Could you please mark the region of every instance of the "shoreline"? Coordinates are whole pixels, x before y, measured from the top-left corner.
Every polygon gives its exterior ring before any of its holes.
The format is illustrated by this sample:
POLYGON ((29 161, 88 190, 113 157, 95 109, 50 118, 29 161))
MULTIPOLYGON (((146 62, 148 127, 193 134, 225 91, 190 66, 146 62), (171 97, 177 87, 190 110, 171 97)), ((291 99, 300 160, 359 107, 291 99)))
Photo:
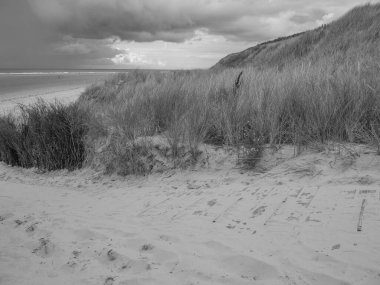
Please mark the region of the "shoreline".
POLYGON ((81 73, 56 73, 48 72, 50 73, 16 74, 0 74, 0 112, 9 112, 19 104, 28 104, 33 103, 40 98, 49 102, 56 100, 66 103, 73 102, 82 94, 85 89, 93 84, 99 84, 110 77, 113 73, 96 72, 92 73, 87 72, 81 73))
POLYGON ((79 97, 84 91, 86 87, 75 87, 73 88, 53 91, 42 93, 27 95, 20 96, 20 93, 16 93, 16 97, 12 98, 0 100, 0 112, 5 113, 9 112, 16 108, 19 104, 24 105, 32 104, 36 102, 41 99, 47 102, 53 102, 57 100, 62 103, 69 103, 73 102, 79 98, 79 97))

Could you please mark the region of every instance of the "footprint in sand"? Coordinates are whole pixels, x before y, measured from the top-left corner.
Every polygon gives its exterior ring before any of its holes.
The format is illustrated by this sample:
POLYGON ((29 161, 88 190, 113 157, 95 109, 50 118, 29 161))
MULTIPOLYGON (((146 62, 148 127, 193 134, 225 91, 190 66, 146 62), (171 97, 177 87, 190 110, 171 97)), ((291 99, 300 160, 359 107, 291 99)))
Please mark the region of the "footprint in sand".
POLYGON ((132 274, 140 274, 146 272, 147 270, 151 270, 151 266, 147 260, 142 260, 130 259, 129 261, 125 263, 120 267, 119 272, 124 272, 126 271, 132 274))
MULTIPOLYGON (((64 265, 71 269, 75 269, 78 265, 79 264, 83 262, 80 259, 81 251, 77 250, 74 250, 70 259, 70 260, 64 265)), ((82 271, 86 268, 87 264, 84 264, 82 267, 81 271, 82 271)))
POLYGON ((44 238, 40 238, 38 247, 37 247, 31 252, 43 258, 51 256, 54 250, 54 246, 49 240, 44 238))
POLYGON ((358 184, 363 185, 369 185, 373 184, 373 180, 371 176, 367 175, 366 176, 360 177, 357 182, 358 184))
MULTIPOLYGON (((313 222, 320 223, 321 221, 317 219, 314 219, 309 216, 305 219, 305 222, 313 222)), ((310 213, 313 214, 315 213, 310 213)))
POLYGON ((28 227, 27 227, 25 231, 28 233, 34 233, 35 229, 36 231, 36 225, 39 223, 37 222, 36 222, 32 224, 28 227))
POLYGON ((16 225, 16 227, 18 227, 27 223, 34 219, 32 215, 26 215, 28 216, 24 216, 22 219, 18 219, 14 220, 14 221, 16 225))
MULTIPOLYGON (((299 221, 299 216, 298 218, 294 212, 293 212, 287 217, 287 221, 292 221, 296 220, 294 221, 299 221)), ((296 214, 299 215, 299 213, 296 214)))
POLYGON ((123 261, 129 261, 129 258, 125 258, 120 254, 114 250, 113 249, 109 249, 105 247, 100 250, 101 251, 94 250, 96 257, 94 257, 104 264, 108 265, 106 266, 116 267, 121 264, 125 262, 123 261))
POLYGON ((0 222, 2 222, 8 219, 14 215, 10 213, 7 213, 5 214, 0 215, 0 222))
POLYGON ((187 186, 188 189, 192 190, 196 189, 200 189, 201 187, 201 185, 196 184, 195 180, 194 182, 187 182, 188 185, 187 186))
POLYGON ((107 277, 104 283, 104 285, 113 285, 115 280, 114 279, 113 277, 107 277))
POLYGON ((80 255, 81 253, 81 251, 77 250, 75 250, 71 253, 73 254, 73 258, 77 259, 80 255))
POLYGON ((154 246, 150 244, 144 244, 140 249, 140 251, 149 251, 153 250, 154 246))
POLYGON ((261 215, 265 212, 267 206, 260 206, 260 207, 253 211, 251 219, 252 218, 254 218, 261 215))
POLYGON ((117 259, 117 253, 111 249, 107 252, 107 256, 109 261, 113 261, 117 259))
POLYGON ((27 220, 20 220, 18 219, 14 221, 16 224, 16 226, 19 226, 24 224, 27 223, 27 220))
MULTIPOLYGON (((117 251, 113 249, 109 249, 105 248, 99 251, 94 251, 95 253, 94 259, 96 259, 103 264, 106 268, 112 272, 118 272, 124 274, 126 273, 131 274, 140 274, 152 269, 150 258, 151 259, 150 254, 154 253, 153 246, 149 244, 144 244, 139 248, 140 254, 140 258, 136 259, 130 258, 117 251), (142 256, 142 252, 149 252, 149 256, 142 256)), ((72 261, 77 262, 75 258, 72 261)))

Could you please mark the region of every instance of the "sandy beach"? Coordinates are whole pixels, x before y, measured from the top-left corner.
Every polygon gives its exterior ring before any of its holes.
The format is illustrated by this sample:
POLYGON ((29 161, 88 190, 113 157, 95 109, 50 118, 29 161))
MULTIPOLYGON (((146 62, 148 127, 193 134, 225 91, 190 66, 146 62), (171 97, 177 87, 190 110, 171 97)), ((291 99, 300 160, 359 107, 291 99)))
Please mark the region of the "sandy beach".
POLYGON ((219 156, 209 168, 183 171, 176 170, 144 177, 127 177, 106 176, 89 169, 73 172, 61 171, 39 174, 33 169, 10 168, 4 164, 0 166, 0 242, 2 246, 0 258, 0 285, 61 284, 316 284, 325 284, 380 285, 380 190, 380 158, 368 147, 351 145, 327 148, 323 151, 309 150, 294 158, 294 148, 285 146, 276 152, 265 155, 260 166, 265 172, 244 171, 235 167, 235 157, 219 151, 219 156), (357 225, 361 219, 361 232, 357 225))
POLYGON ((90 85, 100 83, 111 76, 114 73, 106 72, 51 72, 39 73, 36 72, 32 73, 0 73, 0 112, 6 113, 10 111, 19 104, 29 104, 34 102, 39 98, 50 102, 57 100, 66 103, 75 101, 84 90, 90 85))
POLYGON ((100 1, 78 0, 30 1, 0 0, 0 285, 380 285, 380 2, 366 0, 278 1, 212 0, 191 2, 151 0, 127 1, 100 1))

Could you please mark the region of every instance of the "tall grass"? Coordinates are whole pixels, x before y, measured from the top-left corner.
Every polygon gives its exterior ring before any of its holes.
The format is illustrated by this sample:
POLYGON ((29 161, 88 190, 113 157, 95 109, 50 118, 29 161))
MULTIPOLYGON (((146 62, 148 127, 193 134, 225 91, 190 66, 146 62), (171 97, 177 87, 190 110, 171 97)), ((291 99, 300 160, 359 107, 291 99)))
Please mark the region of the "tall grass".
POLYGON ((293 35, 269 41, 243 51, 229 55, 222 59, 212 68, 217 70, 228 67, 242 67, 253 66, 262 70, 272 67, 277 68, 281 70, 284 66, 299 61, 309 61, 314 63, 330 57, 340 55, 342 63, 349 57, 352 52, 358 54, 371 52, 374 54, 379 54, 380 26, 380 3, 375 4, 368 4, 354 8, 341 18, 329 24, 323 25, 316 29, 293 35))
POLYGON ((116 172, 120 174, 141 174, 149 172, 154 168, 156 151, 150 143, 142 143, 142 138, 158 135, 165 138, 169 145, 172 159, 190 156, 196 161, 202 143, 235 146, 240 150, 241 161, 251 166, 256 163, 264 144, 294 144, 300 147, 316 141, 323 143, 330 140, 376 144, 379 148, 380 126, 380 66, 372 54, 348 58, 342 63, 339 56, 333 56, 312 64, 306 61, 286 66, 281 70, 274 68, 260 70, 253 68, 227 69, 220 72, 208 71, 178 72, 149 72, 137 71, 119 75, 102 86, 88 88, 76 104, 69 105, 38 103, 29 107, 21 106, 19 119, 8 116, 0 118, 0 159, 10 164, 51 170, 63 168, 74 169, 82 166, 84 161, 96 158, 99 147, 99 140, 107 141, 105 165, 107 172, 116 172))
POLYGON ((0 118, 0 160, 14 166, 29 167, 35 167, 46 170, 67 169, 73 169, 81 167, 85 157, 85 145, 84 138, 87 131, 86 121, 88 120, 86 113, 79 109, 77 104, 63 105, 59 103, 48 103, 41 101, 29 106, 19 106, 19 117, 6 116, 0 118))
MULTIPOLYGON (((133 142, 136 138, 158 134, 165 135, 175 157, 183 146, 196 157, 200 143, 220 145, 230 145, 243 148, 247 158, 259 156, 262 150, 260 146, 266 143, 273 144, 291 143, 300 146, 317 141, 323 143, 330 140, 378 144, 380 120, 380 65, 370 57, 351 57, 341 64, 339 56, 333 56, 315 63, 303 62, 286 66, 281 70, 275 68, 260 70, 254 68, 228 69, 221 72, 195 71, 190 73, 174 72, 147 74, 137 71, 125 75, 123 85, 113 99, 106 104, 89 100, 90 94, 84 93, 80 103, 95 110, 101 110, 103 125, 114 133, 123 134, 123 140, 133 142)), ((102 99, 108 95, 102 94, 102 99)))
POLYGON ((379 25, 380 5, 358 7, 341 19, 327 26, 286 39, 287 42, 272 41, 273 48, 260 47, 267 54, 250 67, 196 71, 135 71, 118 75, 101 85, 89 87, 82 95, 77 103, 69 106, 41 104, 21 108, 22 117, 19 121, 9 116, 0 118, 0 159, 14 165, 28 167, 33 166, 49 169, 81 167, 87 153, 87 160, 95 159, 99 151, 99 141, 105 141, 106 158, 104 162, 108 171, 123 174, 150 172, 154 167, 156 150, 151 144, 140 139, 159 135, 165 138, 169 145, 171 158, 176 160, 189 155, 196 161, 202 143, 234 146, 241 150, 242 161, 252 166, 260 155, 264 144, 279 144, 290 143, 300 147, 316 141, 323 143, 330 140, 374 144, 380 149, 380 43, 379 25), (259 65, 269 57, 267 64, 259 65))

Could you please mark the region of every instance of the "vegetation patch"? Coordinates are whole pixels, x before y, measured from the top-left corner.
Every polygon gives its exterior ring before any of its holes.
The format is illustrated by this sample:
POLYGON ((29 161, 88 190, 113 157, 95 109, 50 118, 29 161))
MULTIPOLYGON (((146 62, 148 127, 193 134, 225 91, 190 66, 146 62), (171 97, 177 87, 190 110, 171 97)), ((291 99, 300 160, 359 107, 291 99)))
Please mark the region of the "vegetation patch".
POLYGON ((380 4, 356 7, 341 19, 311 31, 269 42, 225 58, 216 67, 209 70, 177 71, 133 71, 119 74, 102 85, 90 87, 82 94, 77 103, 69 105, 38 103, 28 107, 20 106, 21 117, 4 116, 0 118, 0 160, 12 165, 50 170, 64 168, 72 169, 81 167, 86 159, 91 165, 102 166, 106 173, 129 174, 143 174, 175 167, 188 167, 205 158, 202 151, 205 144, 230 147, 237 150, 239 163, 251 169, 259 161, 265 144, 273 145, 292 144, 301 149, 305 146, 316 143, 324 144, 330 141, 375 144, 380 151, 380 71, 379 34, 380 4), (163 142, 159 145, 151 138, 160 138, 163 142))
POLYGON ((88 129, 86 123, 88 119, 86 113, 79 108, 77 104, 64 105, 59 103, 48 103, 41 101, 29 106, 19 106, 18 110, 20 115, 16 117, 9 115, 0 118, 0 159, 11 166, 34 167, 45 170, 68 169, 70 170, 81 167, 85 158, 85 150, 84 137, 88 129))

